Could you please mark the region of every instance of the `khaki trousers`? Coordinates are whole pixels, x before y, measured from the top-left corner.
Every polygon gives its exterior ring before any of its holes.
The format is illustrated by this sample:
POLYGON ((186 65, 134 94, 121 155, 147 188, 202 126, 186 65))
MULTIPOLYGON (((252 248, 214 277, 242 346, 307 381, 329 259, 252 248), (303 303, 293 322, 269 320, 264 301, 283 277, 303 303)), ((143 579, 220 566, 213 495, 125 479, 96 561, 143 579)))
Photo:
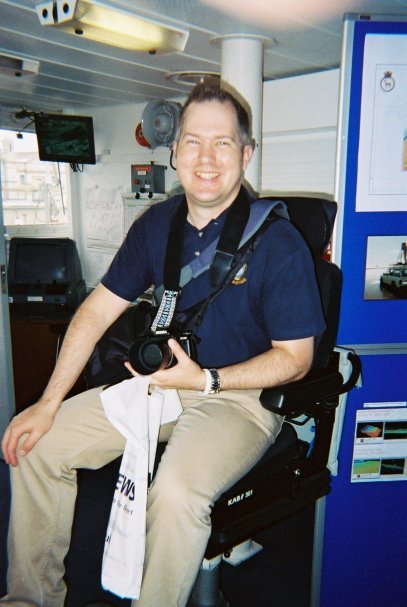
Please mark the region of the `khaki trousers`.
MULTIPOLYGON (((140 599, 132 603, 133 607, 182 607, 186 605, 206 548, 211 531, 210 522, 211 507, 218 497, 252 467, 274 440, 281 427, 282 419, 260 407, 258 390, 228 391, 208 397, 196 392, 179 392, 184 411, 176 423, 161 426, 160 440, 169 440, 148 496, 146 558, 140 599)), ((101 389, 93 389, 65 401, 57 415, 52 428, 28 455, 20 459, 19 465, 12 469, 12 502, 9 537, 9 553, 8 594, 0 602, 0 607, 63 607, 66 592, 63 562, 69 546, 76 493, 76 468, 97 469, 119 456, 124 448, 124 439, 106 419, 99 395, 101 389)))

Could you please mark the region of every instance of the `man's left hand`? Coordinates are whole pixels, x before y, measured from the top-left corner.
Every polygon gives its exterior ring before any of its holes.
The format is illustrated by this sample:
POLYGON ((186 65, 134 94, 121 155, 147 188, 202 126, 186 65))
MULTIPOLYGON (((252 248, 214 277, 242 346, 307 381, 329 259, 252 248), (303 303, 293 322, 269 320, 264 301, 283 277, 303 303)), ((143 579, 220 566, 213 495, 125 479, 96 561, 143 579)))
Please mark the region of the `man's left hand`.
MULTIPOLYGON (((188 356, 182 347, 174 338, 168 339, 168 344, 177 360, 176 364, 170 368, 158 370, 151 375, 151 383, 164 389, 170 388, 192 390, 203 391, 206 383, 206 377, 204 372, 201 367, 188 356)), ((125 362, 125 367, 135 376, 139 375, 131 366, 129 362, 125 362)))

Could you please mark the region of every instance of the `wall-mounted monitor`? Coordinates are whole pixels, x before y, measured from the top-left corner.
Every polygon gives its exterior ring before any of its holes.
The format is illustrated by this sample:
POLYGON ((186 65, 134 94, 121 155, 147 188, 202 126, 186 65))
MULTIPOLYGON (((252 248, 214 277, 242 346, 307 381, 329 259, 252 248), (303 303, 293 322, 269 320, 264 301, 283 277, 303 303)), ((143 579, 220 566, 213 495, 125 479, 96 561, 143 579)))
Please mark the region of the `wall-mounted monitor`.
POLYGON ((81 116, 57 114, 46 114, 41 113, 35 115, 34 119, 40 160, 60 162, 66 162, 74 165, 83 164, 95 164, 96 160, 94 140, 93 122, 92 117, 86 116, 81 116))

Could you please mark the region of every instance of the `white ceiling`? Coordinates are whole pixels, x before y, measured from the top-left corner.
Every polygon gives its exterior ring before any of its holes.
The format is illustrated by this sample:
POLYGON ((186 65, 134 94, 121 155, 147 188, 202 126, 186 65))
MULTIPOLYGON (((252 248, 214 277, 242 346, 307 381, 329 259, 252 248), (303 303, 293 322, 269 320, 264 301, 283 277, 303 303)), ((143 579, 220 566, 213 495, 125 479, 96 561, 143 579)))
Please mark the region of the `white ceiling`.
POLYGON ((152 55, 122 50, 76 37, 52 27, 41 27, 35 7, 41 2, 36 0, 0 0, 0 54, 39 61, 39 70, 36 76, 17 76, 0 72, 0 128, 21 128, 21 121, 15 121, 14 112, 24 108, 37 111, 86 110, 90 115, 96 106, 129 103, 143 103, 153 99, 170 99, 187 93, 191 87, 185 84, 175 84, 165 76, 169 73, 183 71, 199 71, 220 72, 220 49, 210 41, 213 37, 228 34, 257 34, 272 38, 275 43, 264 52, 264 80, 336 68, 340 62, 343 16, 344 12, 396 15, 407 15, 407 0, 111 0, 103 3, 137 14, 153 17, 162 22, 189 30, 189 38, 184 52, 167 55, 152 55))

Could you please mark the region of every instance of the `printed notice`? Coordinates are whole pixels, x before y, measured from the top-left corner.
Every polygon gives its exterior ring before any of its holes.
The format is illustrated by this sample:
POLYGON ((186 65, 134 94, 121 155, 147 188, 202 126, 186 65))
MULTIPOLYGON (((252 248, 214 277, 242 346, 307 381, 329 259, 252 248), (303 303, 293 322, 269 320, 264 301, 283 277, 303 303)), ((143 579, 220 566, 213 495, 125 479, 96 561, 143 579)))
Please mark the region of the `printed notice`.
POLYGON ((389 408, 373 408, 369 404, 367 409, 357 411, 352 465, 351 482, 389 481, 407 480, 407 407, 389 408))
POLYGON ((87 244, 93 246, 109 247, 117 250, 123 240, 122 227, 122 195, 119 188, 100 188, 97 185, 87 189, 85 200, 85 218, 86 240, 87 244))
POLYGON ((360 131, 356 204, 356 211, 362 212, 375 211, 407 211, 407 61, 402 62, 407 56, 407 40, 405 36, 392 36, 371 34, 366 36, 363 73, 360 131))

